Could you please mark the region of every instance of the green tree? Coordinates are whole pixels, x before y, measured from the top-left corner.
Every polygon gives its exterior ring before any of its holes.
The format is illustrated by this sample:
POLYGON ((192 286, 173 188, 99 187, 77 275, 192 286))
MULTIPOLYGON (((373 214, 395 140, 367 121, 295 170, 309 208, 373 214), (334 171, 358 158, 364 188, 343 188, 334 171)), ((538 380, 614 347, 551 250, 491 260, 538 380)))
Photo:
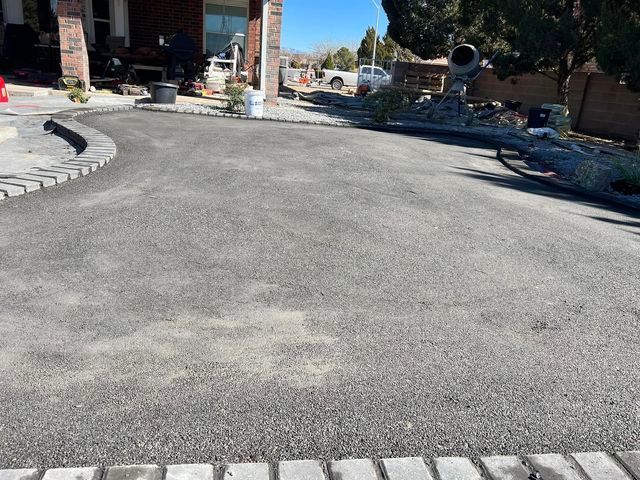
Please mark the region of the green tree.
POLYGON ((357 59, 355 54, 348 47, 342 47, 338 49, 334 56, 334 60, 337 68, 341 70, 352 71, 356 68, 357 64, 357 59))
POLYGON ((387 34, 396 42, 403 47, 408 49, 420 57, 426 59, 432 59, 445 56, 456 42, 457 24, 459 20, 458 5, 459 0, 430 0, 426 2, 422 0, 382 0, 382 5, 389 19, 387 34))
POLYGON ((382 55, 378 56, 382 60, 391 60, 409 62, 415 62, 419 60, 419 57, 413 54, 409 49, 401 47, 398 43, 393 40, 387 32, 383 38, 382 55))
POLYGON ((377 42, 376 51, 376 60, 380 60, 380 51, 382 50, 383 46, 379 36, 376 37, 375 27, 369 27, 366 31, 365 35, 361 42, 359 49, 358 47, 357 55, 359 59, 373 59, 374 42, 377 42))
POLYGON ((469 38, 487 52, 500 49, 501 53, 494 63, 499 78, 504 79, 511 76, 535 72, 551 77, 556 82, 558 97, 562 104, 568 105, 569 85, 573 73, 594 58, 596 34, 599 22, 599 12, 598 5, 602 0, 562 0, 558 1, 540 0, 509 0, 502 2, 495 0, 470 0, 463 3, 461 8, 464 24, 469 27, 469 38), (479 10, 487 14, 478 20, 472 16, 479 10))
POLYGON ((335 69, 335 66, 333 56, 331 53, 329 53, 323 63, 322 66, 323 69, 327 69, 331 70, 335 69))
POLYGON ((601 17, 602 24, 598 36, 597 61, 601 68, 606 72, 625 82, 631 90, 640 91, 640 56, 637 52, 640 45, 640 0, 631 1, 617 0, 611 0, 603 6, 601 17))
POLYGON ((571 75, 594 58, 600 59, 604 69, 630 79, 629 86, 636 84, 631 74, 640 54, 637 48, 622 47, 626 42, 615 43, 622 35, 632 46, 635 33, 633 16, 619 14, 620 3, 627 5, 629 12, 638 12, 639 0, 434 0, 427 2, 419 0, 381 0, 389 19, 389 35, 402 46, 411 50, 422 58, 433 58, 446 55, 454 45, 463 42, 472 43, 488 54, 500 49, 500 54, 494 63, 494 69, 500 79, 527 73, 541 73, 556 81, 558 97, 562 103, 567 104, 571 75), (615 53, 627 54, 630 59, 607 62, 600 58, 615 53), (607 9, 619 15, 610 27, 606 28, 607 9), (609 38, 609 48, 607 49, 603 38, 609 38))

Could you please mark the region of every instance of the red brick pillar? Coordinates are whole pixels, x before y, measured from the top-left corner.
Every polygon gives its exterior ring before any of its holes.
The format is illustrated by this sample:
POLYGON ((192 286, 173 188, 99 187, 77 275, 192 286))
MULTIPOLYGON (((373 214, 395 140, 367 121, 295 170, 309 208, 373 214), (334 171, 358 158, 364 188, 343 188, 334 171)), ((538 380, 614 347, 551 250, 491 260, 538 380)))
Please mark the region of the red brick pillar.
POLYGON ((280 47, 282 16, 283 6, 284 0, 270 0, 269 14, 267 26, 267 49, 266 56, 267 62, 266 85, 266 98, 267 102, 273 104, 277 101, 279 85, 280 47))
POLYGON ((62 70, 63 75, 71 75, 79 77, 85 83, 85 87, 88 89, 90 85, 88 54, 83 29, 82 20, 84 5, 84 0, 58 0, 57 11, 59 27, 61 60, 62 70))

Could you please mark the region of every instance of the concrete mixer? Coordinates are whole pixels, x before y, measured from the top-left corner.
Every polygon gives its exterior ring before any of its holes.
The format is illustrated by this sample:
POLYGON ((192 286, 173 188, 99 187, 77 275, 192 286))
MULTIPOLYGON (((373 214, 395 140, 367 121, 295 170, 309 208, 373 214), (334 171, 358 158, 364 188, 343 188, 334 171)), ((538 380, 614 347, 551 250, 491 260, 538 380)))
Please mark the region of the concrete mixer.
POLYGON ((435 114, 444 101, 453 93, 458 94, 458 114, 461 115, 462 108, 466 109, 466 91, 467 85, 478 77, 483 70, 491 64, 499 52, 496 52, 485 65, 481 65, 481 55, 479 51, 475 46, 468 44, 461 44, 452 49, 448 57, 448 66, 452 83, 451 87, 442 99, 431 112, 431 117, 435 114))

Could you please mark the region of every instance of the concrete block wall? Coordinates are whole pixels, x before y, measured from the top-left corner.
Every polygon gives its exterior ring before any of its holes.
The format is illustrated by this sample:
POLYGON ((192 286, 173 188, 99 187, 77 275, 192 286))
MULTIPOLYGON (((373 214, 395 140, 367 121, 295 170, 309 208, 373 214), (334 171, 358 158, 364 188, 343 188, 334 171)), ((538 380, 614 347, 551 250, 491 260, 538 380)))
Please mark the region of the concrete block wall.
MULTIPOLYGON (((632 140, 637 139, 640 132, 640 93, 632 92, 618 82, 614 78, 599 72, 578 72, 572 76, 570 86, 569 107, 574 129, 581 132, 597 135, 632 140)), ((485 97, 500 101, 510 99, 524 102, 521 112, 526 112, 531 106, 539 106, 544 103, 558 103, 558 98, 555 81, 539 74, 516 77, 501 81, 489 70, 481 75, 475 82, 470 94, 481 97, 485 97)))
MULTIPOLYGON (((515 100, 523 103, 522 112, 526 112, 531 107, 538 107, 544 103, 557 103, 558 99, 556 82, 540 74, 530 75, 525 75, 521 77, 513 77, 503 81, 499 80, 497 76, 493 74, 493 70, 488 69, 477 78, 469 92, 473 96, 485 97, 502 102, 506 100, 515 100)), ((581 93, 579 86, 576 73, 573 79, 569 102, 570 111, 575 112, 580 105, 581 93)))
MULTIPOLYGON (((580 121, 579 129, 587 133, 604 134, 632 139, 637 138, 640 134, 640 93, 632 92, 609 76, 599 73, 595 73, 591 75, 580 121)), ((581 74, 585 79, 586 84, 586 74, 581 74)))
MULTIPOLYGON (((632 92, 614 78, 595 70, 578 72, 572 75, 570 86, 569 107, 574 129, 588 134, 632 140, 636 140, 640 134, 640 93, 632 92)), ((512 100, 524 102, 520 112, 527 112, 530 107, 538 107, 545 103, 557 103, 559 100, 555 81, 541 74, 535 74, 509 78, 502 81, 489 69, 480 75, 468 92, 471 95, 499 101, 512 100)), ((404 85, 408 77, 413 74, 440 74, 448 79, 444 84, 445 91, 450 86, 448 67, 443 65, 419 64, 404 62, 396 62, 392 81, 397 85, 404 85)))

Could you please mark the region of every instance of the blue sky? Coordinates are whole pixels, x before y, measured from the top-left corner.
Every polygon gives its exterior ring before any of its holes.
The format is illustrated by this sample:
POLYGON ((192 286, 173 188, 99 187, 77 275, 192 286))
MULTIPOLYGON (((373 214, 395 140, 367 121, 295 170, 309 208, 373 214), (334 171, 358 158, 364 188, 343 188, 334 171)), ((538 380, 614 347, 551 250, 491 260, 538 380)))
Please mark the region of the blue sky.
MULTIPOLYGON (((339 44, 359 44, 363 37, 367 27, 375 25, 376 17, 376 10, 371 0, 284 0, 284 7, 281 44, 283 48, 307 51, 317 42, 328 41, 339 44)), ((381 7, 380 24, 380 37, 386 32, 388 21, 383 9, 381 7)), ((380 0, 375 0, 378 5, 380 0)))

